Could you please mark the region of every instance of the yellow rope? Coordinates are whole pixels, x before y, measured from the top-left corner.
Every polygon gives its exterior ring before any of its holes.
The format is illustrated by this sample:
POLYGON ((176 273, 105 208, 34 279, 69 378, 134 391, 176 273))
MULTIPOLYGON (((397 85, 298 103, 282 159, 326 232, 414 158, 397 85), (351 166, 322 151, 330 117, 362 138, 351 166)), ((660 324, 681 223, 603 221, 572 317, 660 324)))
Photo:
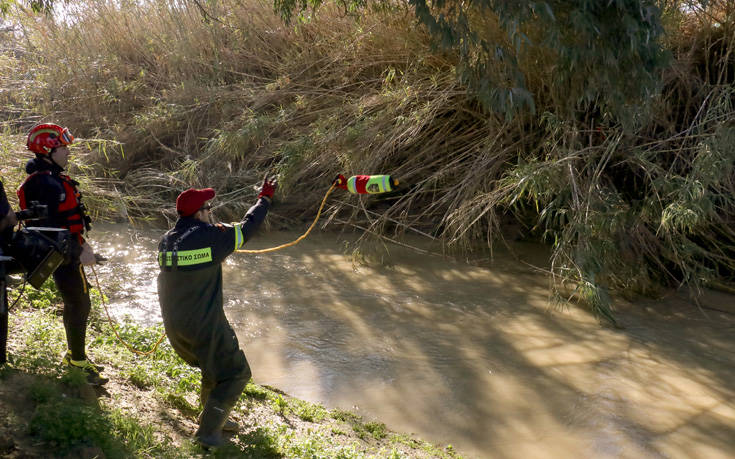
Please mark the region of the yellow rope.
POLYGON ((151 350, 147 351, 141 351, 135 348, 124 340, 119 334, 114 321, 111 317, 103 294, 101 289, 96 271, 93 266, 91 268, 95 278, 95 282, 106 314, 111 327, 119 341, 129 350, 135 354, 142 356, 148 356, 154 353, 167 334, 164 332, 157 341, 151 350))
POLYGON ((337 184, 333 183, 331 187, 327 191, 322 201, 315 218, 311 225, 304 234, 295 240, 291 242, 274 247, 265 249, 261 249, 253 250, 241 249, 235 251, 241 253, 257 254, 271 252, 275 251, 295 245, 308 236, 309 234, 315 226, 320 216, 324 206, 328 197, 335 188, 337 184))

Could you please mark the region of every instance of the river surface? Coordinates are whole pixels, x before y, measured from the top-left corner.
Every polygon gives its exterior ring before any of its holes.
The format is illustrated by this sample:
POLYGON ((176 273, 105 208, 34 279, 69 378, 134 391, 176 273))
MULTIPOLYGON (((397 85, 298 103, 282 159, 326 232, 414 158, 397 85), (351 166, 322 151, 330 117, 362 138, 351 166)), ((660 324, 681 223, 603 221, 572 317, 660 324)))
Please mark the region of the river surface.
MULTIPOLYGON (((257 383, 274 386, 294 396, 333 408, 352 409, 367 419, 383 421, 390 429, 413 434, 439 445, 450 444, 466 458, 510 458, 631 457, 713 458, 735 457, 735 296, 710 292, 696 305, 685 295, 674 291, 659 300, 616 301, 616 311, 624 329, 607 328, 579 307, 550 305, 549 278, 502 251, 480 267, 391 246, 383 266, 355 265, 344 252, 343 235, 314 234, 296 246, 265 255, 231 255, 224 266, 226 313, 237 333, 257 383)), ((102 280, 120 287, 111 298, 111 310, 118 318, 127 315, 144 325, 161 322, 156 293, 156 246, 162 230, 98 225, 91 234, 93 246, 111 260, 98 271, 102 280)), ((296 239, 298 234, 277 232, 257 234, 248 248, 266 248, 296 239)), ((542 247, 517 245, 513 250, 532 263, 543 264, 546 257, 542 247)))

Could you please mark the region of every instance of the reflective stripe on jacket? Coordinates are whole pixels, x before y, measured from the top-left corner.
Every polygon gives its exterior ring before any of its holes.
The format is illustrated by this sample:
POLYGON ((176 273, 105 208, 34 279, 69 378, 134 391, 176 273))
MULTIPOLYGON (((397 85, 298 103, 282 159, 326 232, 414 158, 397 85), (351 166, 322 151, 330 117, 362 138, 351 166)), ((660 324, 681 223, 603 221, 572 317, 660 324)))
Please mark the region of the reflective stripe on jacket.
POLYGON ((240 223, 235 223, 231 225, 222 224, 212 225, 189 218, 187 219, 180 219, 175 228, 166 234, 159 245, 158 264, 163 269, 174 267, 188 267, 195 269, 222 262, 224 258, 243 245, 244 240, 240 223))

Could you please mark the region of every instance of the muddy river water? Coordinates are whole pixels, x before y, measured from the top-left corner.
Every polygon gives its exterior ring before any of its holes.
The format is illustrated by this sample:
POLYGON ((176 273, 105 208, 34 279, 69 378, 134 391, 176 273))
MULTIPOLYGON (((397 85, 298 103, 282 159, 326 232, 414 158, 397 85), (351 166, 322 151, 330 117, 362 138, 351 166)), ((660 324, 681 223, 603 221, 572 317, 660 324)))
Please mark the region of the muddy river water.
MULTIPOLYGON (((735 296, 709 292, 697 307, 683 294, 675 291, 658 300, 617 301, 616 310, 624 329, 604 326, 582 309, 550 306, 548 278, 504 253, 496 253, 492 262, 481 267, 416 253, 393 245, 383 266, 355 266, 345 253, 341 235, 316 233, 295 247, 264 255, 233 255, 224 266, 226 311, 252 367, 255 381, 331 408, 351 409, 370 420, 380 420, 394 430, 410 433, 437 444, 450 444, 466 458, 507 457, 687 457, 710 458, 735 456, 735 296)), ((111 298, 112 313, 146 324, 160 323, 156 291, 155 249, 162 231, 98 225, 91 235, 93 245, 111 260, 97 272, 103 280, 121 287, 111 298)), ((258 234, 249 244, 250 248, 265 248, 293 240, 298 234, 275 232, 258 234)), ((517 251, 533 262, 546 258, 537 246, 517 246, 517 251)))

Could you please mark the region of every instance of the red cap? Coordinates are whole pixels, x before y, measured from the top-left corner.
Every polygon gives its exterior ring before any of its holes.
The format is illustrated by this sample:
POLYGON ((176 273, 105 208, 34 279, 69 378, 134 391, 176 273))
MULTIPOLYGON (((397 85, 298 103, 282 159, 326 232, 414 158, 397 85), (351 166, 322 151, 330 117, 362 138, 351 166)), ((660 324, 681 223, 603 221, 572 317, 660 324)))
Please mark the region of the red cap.
POLYGON ((203 205, 207 201, 215 197, 215 192, 213 188, 197 189, 191 188, 179 194, 176 200, 176 209, 179 215, 183 217, 190 216, 197 212, 203 205))

